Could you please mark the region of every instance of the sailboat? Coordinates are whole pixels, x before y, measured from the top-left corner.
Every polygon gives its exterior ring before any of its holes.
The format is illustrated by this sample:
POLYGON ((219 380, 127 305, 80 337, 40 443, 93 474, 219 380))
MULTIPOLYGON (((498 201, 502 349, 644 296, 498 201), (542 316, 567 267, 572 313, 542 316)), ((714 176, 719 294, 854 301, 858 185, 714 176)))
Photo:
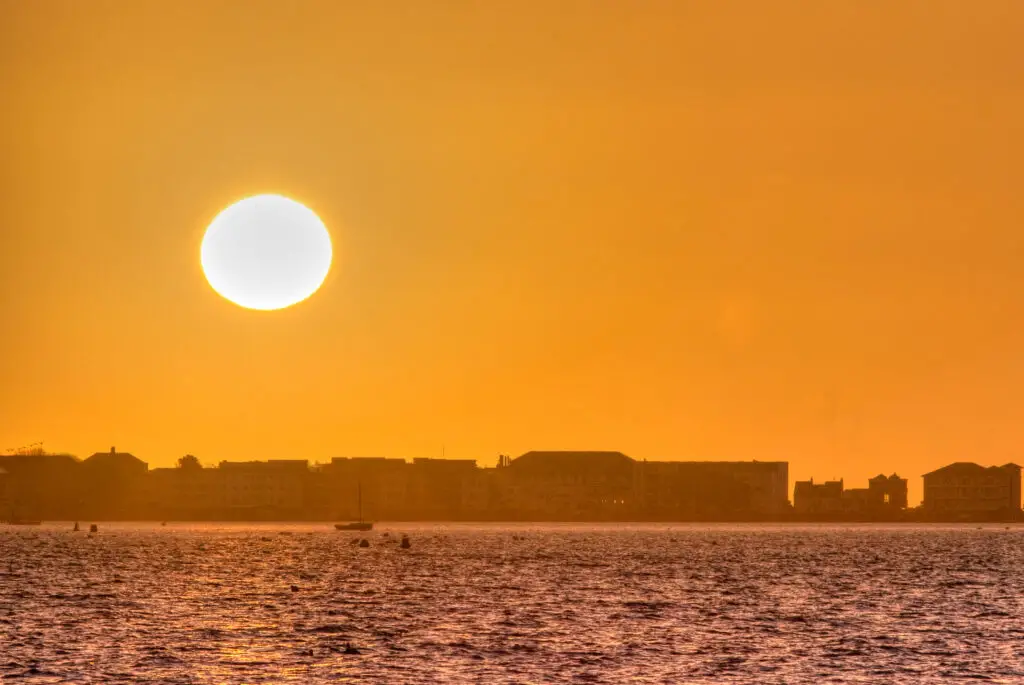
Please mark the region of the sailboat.
POLYGON ((358 522, 340 523, 334 524, 335 529, 341 531, 368 531, 373 529, 373 522, 363 522, 361 500, 361 481, 358 485, 358 510, 359 518, 358 522))

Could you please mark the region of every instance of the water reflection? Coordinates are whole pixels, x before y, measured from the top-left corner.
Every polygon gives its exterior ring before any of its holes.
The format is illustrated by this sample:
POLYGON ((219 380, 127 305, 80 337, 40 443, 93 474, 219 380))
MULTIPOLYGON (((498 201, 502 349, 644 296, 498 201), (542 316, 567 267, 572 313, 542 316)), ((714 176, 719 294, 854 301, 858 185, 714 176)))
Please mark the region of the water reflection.
POLYGON ((105 525, 93 538, 71 533, 71 526, 47 524, 32 530, 0 527, 0 678, 30 677, 33 682, 326 682, 346 678, 382 682, 821 682, 945 682, 950 679, 988 677, 1009 682, 1024 679, 1024 596, 1024 529, 935 527, 591 526, 386 526, 368 535, 370 548, 349 544, 356 536, 310 525, 171 525, 105 525), (402 532, 414 542, 409 550, 399 547, 402 532))

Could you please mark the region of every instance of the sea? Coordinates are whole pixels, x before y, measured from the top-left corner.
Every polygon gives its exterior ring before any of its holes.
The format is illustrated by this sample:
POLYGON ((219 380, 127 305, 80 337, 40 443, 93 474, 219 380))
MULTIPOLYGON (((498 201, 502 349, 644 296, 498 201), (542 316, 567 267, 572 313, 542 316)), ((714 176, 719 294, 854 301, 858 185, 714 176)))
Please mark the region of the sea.
POLYGON ((859 683, 1024 683, 1024 525, 621 525, 385 524, 367 533, 338 532, 329 524, 170 524, 99 524, 98 533, 73 532, 71 523, 0 527, 0 681, 15 683, 859 683))

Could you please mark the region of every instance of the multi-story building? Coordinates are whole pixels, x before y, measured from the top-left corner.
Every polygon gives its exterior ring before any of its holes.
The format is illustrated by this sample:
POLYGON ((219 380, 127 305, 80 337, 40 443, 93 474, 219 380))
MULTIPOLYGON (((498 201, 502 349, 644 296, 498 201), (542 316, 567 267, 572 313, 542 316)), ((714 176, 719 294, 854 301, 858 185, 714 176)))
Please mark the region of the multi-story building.
MULTIPOLYGON (((641 461, 642 482, 646 490, 654 482, 666 480, 656 485, 671 502, 675 489, 675 501, 698 516, 717 515, 727 517, 747 516, 770 517, 782 514, 788 507, 788 462, 736 461, 641 461)), ((641 496, 639 505, 650 509, 651 501, 641 496)))
POLYGON ((10 476, 6 469, 0 467, 0 521, 8 519, 10 508, 10 495, 11 491, 10 484, 10 476))
POLYGON ((369 457, 336 457, 321 468, 326 508, 330 517, 340 520, 355 520, 361 512, 365 520, 400 520, 408 518, 414 511, 409 500, 409 479, 408 462, 401 458, 369 457))
POLYGON ((886 478, 882 473, 869 480, 869 499, 871 506, 902 510, 906 509, 908 505, 908 481, 894 473, 886 478))
POLYGON ((781 515, 788 507, 788 464, 784 462, 688 461, 637 461, 620 452, 529 452, 514 460, 502 460, 494 500, 501 511, 509 512, 513 518, 618 519, 662 520, 683 519, 736 519, 746 517, 769 518, 781 515))
POLYGON ((180 466, 175 468, 160 468, 149 470, 149 480, 148 497, 152 514, 162 519, 203 520, 213 520, 231 517, 225 507, 222 490, 220 469, 210 468, 180 466))
POLYGON ((110 519, 130 519, 142 517, 145 513, 148 464, 130 453, 119 452, 112 446, 109 452, 97 452, 83 461, 79 469, 85 490, 81 499, 82 507, 80 517, 110 519))
POLYGON ((788 469, 786 462, 707 462, 637 461, 620 452, 594 451, 529 452, 514 460, 502 455, 497 468, 480 469, 474 460, 361 458, 335 458, 329 464, 311 466, 307 460, 223 461, 215 468, 204 468, 194 456, 183 457, 176 468, 153 469, 133 455, 113 450, 80 461, 69 455, 18 455, 0 459, 7 496, 3 518, 43 519, 272 520, 353 520, 361 515, 365 520, 729 520, 774 518, 786 510, 788 469))
POLYGON ((961 518, 965 519, 1010 516, 1017 517, 1021 510, 1021 467, 1011 462, 1002 466, 983 467, 972 462, 957 462, 923 475, 924 489, 923 509, 928 515, 945 518, 961 518))
POLYGON ((891 520, 907 508, 907 480, 894 474, 888 477, 880 475, 869 480, 869 487, 845 489, 843 480, 814 483, 813 479, 796 483, 794 488, 793 511, 799 516, 830 518, 860 518, 870 520, 891 520))
POLYGON ((770 517, 780 514, 787 508, 788 465, 784 462, 642 461, 637 466, 637 491, 633 508, 642 518, 694 518, 698 519, 717 518, 770 517))
POLYGON ((797 481, 794 487, 793 510, 799 515, 836 515, 843 511, 843 499, 844 487, 843 480, 814 483, 813 478, 807 481, 797 481))
POLYGON ((225 509, 239 513, 245 510, 254 511, 258 517, 270 516, 304 517, 307 501, 307 494, 310 488, 311 473, 308 460, 290 459, 277 459, 268 461, 232 462, 222 461, 218 466, 221 504, 225 509))
POLYGON ((0 465, 7 473, 7 500, 4 510, 0 511, 0 520, 17 519, 28 519, 73 520, 81 516, 84 498, 87 491, 87 484, 83 481, 81 469, 82 462, 72 455, 39 453, 0 456, 0 465))
POLYGON ((409 506, 418 513, 417 518, 441 520, 451 519, 458 520, 477 518, 486 513, 488 505, 485 488, 475 460, 458 459, 414 458, 409 471, 409 506))
POLYGON ((582 519, 613 519, 624 514, 635 500, 636 461, 619 452, 551 451, 530 451, 513 460, 500 469, 498 488, 504 491, 501 501, 510 509, 509 514, 512 518, 577 520, 582 519))

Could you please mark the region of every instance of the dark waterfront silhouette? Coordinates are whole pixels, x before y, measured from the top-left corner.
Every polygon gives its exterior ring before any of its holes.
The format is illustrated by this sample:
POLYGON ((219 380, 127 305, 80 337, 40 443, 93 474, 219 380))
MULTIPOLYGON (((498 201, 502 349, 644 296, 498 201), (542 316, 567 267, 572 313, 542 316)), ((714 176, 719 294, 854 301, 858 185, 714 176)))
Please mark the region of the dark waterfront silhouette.
MULTIPOLYGON (((985 467, 960 462, 925 475, 925 498, 921 508, 907 508, 907 480, 895 474, 872 477, 867 488, 844 489, 844 481, 797 481, 789 504, 788 462, 728 461, 641 461, 615 451, 532 451, 515 458, 500 454, 494 467, 480 468, 474 459, 339 457, 322 464, 296 459, 220 463, 206 468, 193 454, 182 457, 175 468, 151 468, 135 455, 112 448, 81 460, 68 454, 47 454, 40 450, 0 457, 0 519, 14 523, 62 520, 368 521, 420 521, 1007 521, 1021 518, 1020 466, 985 467)), ((339 524, 341 530, 363 524, 339 524)))

